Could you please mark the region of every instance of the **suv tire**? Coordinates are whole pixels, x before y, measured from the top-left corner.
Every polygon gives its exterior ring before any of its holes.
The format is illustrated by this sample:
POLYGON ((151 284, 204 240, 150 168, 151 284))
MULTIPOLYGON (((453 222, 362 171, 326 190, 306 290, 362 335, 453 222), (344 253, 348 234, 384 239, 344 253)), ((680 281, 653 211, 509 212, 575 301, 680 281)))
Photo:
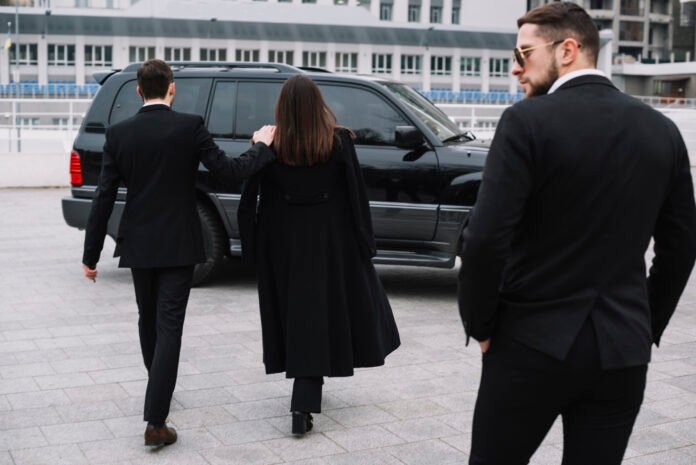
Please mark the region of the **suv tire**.
POLYGON ((226 249, 227 238, 225 233, 216 214, 210 206, 206 205, 199 201, 197 207, 201 223, 206 261, 195 266, 193 278, 193 286, 197 286, 205 283, 214 276, 221 266, 224 260, 226 249))

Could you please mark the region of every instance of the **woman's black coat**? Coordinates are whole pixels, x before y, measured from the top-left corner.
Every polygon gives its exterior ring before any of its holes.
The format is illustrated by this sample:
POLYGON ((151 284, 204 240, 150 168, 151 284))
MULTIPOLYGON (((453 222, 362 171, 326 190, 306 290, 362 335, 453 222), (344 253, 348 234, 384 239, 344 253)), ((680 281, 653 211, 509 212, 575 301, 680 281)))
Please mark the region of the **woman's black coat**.
POLYGON ((238 213, 244 260, 256 262, 263 339, 264 361, 267 373, 286 372, 286 377, 323 376, 351 376, 355 367, 369 367, 383 365, 386 356, 401 344, 390 305, 371 261, 376 251, 366 190, 351 138, 346 130, 337 130, 332 154, 328 161, 312 166, 290 166, 279 163, 271 164, 245 186, 238 213), (260 200, 257 209, 256 200, 260 191, 260 200))

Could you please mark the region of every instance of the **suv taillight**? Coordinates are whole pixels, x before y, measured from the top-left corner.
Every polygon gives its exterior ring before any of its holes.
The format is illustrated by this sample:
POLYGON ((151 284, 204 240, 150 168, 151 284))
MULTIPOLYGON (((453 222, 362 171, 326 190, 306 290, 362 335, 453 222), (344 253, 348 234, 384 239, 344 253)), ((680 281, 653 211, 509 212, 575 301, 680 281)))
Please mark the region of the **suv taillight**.
POLYGON ((70 167, 71 185, 76 186, 81 186, 83 182, 81 164, 79 155, 76 151, 72 151, 70 159, 70 167))

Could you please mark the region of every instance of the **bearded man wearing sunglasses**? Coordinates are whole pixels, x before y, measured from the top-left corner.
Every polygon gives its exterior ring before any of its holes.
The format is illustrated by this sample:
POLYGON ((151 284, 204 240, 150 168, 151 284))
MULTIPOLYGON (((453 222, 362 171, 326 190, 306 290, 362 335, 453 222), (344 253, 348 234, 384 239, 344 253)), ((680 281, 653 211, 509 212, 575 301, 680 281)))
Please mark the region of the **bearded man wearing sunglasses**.
POLYGON ((504 111, 488 155, 478 199, 464 232, 459 297, 460 311, 467 335, 479 341, 483 353, 482 376, 474 414, 470 465, 526 465, 559 415, 563 418, 564 439, 563 465, 620 465, 642 401, 652 344, 657 345, 686 284, 696 259, 696 211, 688 153, 677 127, 662 114, 619 91, 596 67, 599 50, 599 34, 587 12, 574 3, 556 2, 534 9, 518 20, 519 29, 513 71, 528 98, 504 111), (654 259, 647 275, 643 256, 654 239, 654 259))

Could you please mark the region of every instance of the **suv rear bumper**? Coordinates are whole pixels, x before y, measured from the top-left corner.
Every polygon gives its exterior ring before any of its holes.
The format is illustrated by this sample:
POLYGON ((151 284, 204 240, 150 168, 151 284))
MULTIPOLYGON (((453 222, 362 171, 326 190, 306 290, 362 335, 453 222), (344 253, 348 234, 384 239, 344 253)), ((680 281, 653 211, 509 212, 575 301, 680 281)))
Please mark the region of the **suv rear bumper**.
MULTIPOLYGON (((67 197, 62 199, 62 210, 64 219, 67 224, 80 230, 85 230, 92 204, 92 199, 86 198, 67 197)), ((114 238, 118 232, 118 228, 125 204, 123 201, 115 201, 114 208, 107 227, 107 233, 114 238)))

